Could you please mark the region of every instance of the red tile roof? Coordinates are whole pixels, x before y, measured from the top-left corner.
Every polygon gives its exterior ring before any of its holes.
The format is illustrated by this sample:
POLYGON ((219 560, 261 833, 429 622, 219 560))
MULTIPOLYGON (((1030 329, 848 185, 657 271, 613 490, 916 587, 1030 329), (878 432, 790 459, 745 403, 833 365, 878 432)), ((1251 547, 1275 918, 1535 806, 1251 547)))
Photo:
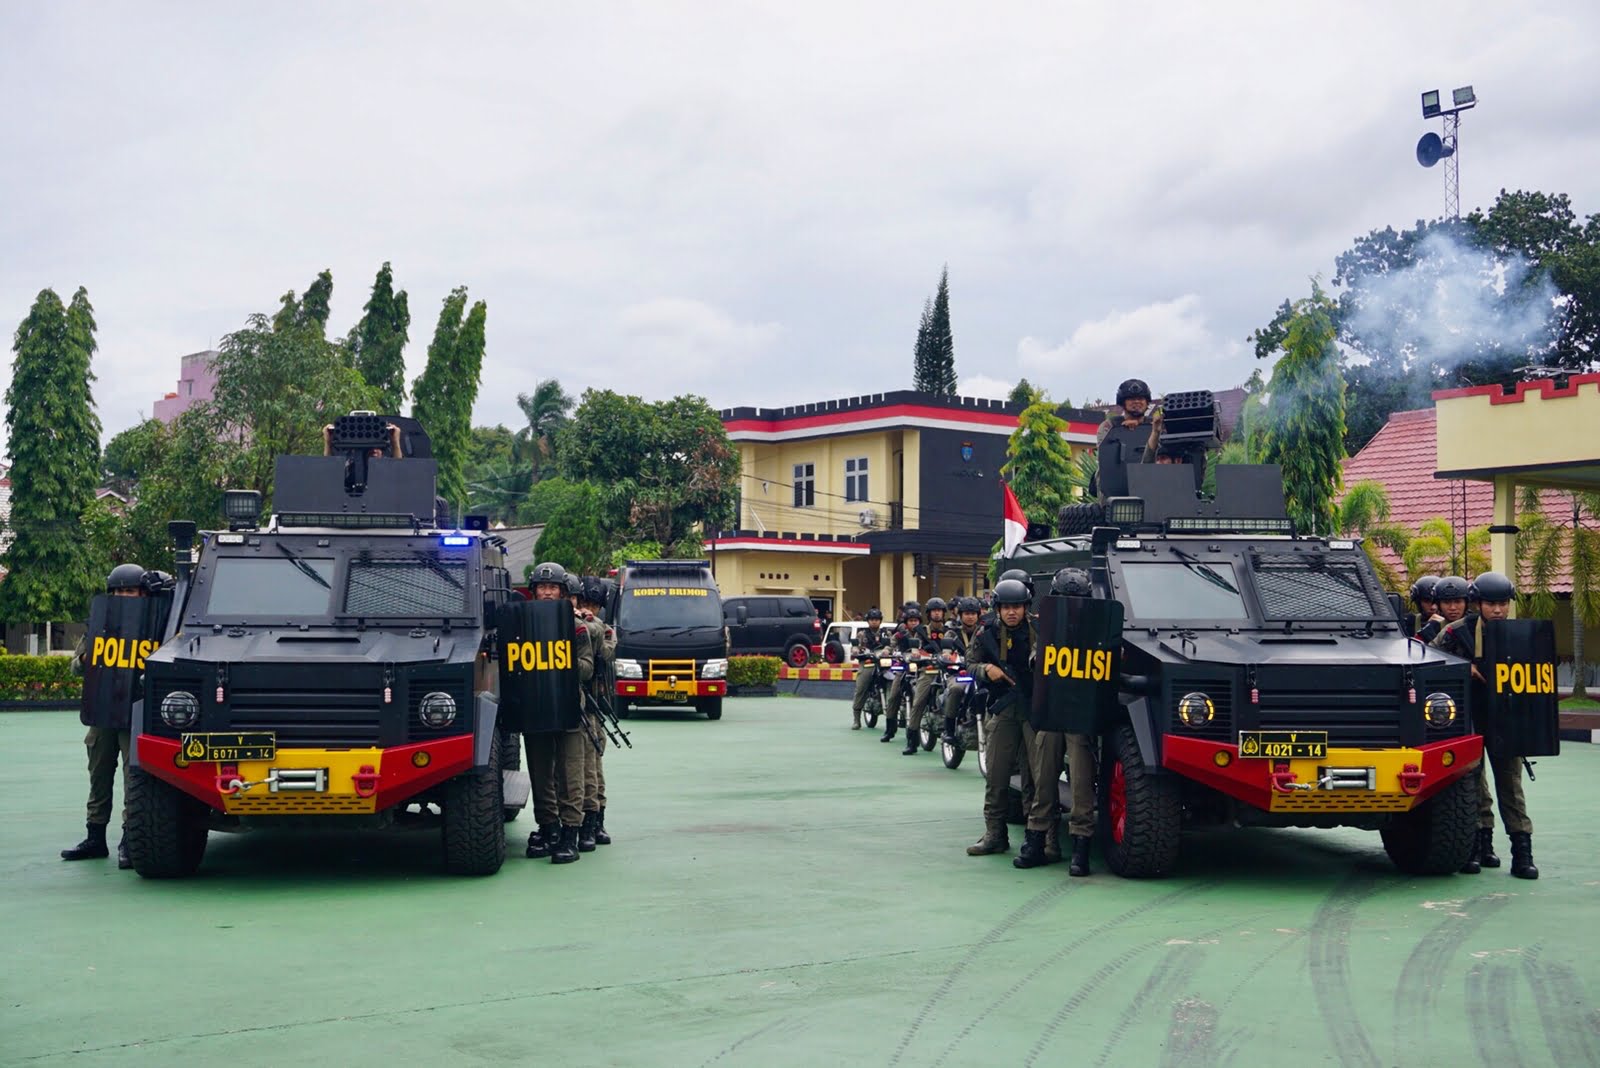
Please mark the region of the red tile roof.
MULTIPOLYGON (((1433 478, 1437 466, 1435 409, 1394 412, 1385 425, 1356 455, 1343 461, 1343 480, 1346 488, 1360 481, 1377 481, 1387 489, 1391 510, 1390 521, 1414 532, 1424 520, 1439 517, 1448 519, 1457 530, 1466 531, 1492 523, 1493 487, 1489 482, 1433 478)), ((1544 512, 1559 523, 1568 513, 1558 494, 1546 490, 1541 499, 1544 512)), ((1552 584, 1554 592, 1571 592, 1570 576, 1561 576, 1552 584)), ((1383 554, 1404 574, 1403 564, 1384 549, 1383 554)))

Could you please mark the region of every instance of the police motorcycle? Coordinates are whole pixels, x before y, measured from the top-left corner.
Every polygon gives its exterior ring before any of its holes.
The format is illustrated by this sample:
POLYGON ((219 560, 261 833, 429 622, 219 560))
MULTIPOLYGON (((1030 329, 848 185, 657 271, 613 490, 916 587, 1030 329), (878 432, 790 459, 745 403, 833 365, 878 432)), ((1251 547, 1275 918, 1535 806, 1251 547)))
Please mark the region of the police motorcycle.
MULTIPOLYGON (((962 693, 954 723, 941 724, 940 747, 944 766, 951 770, 958 769, 967 751, 980 751, 980 767, 985 766, 981 752, 982 744, 978 721, 979 702, 976 695, 976 682, 967 666, 965 658, 959 656, 943 663, 941 667, 941 689, 946 692, 949 687, 959 687, 962 693)), ((943 691, 935 695, 936 706, 942 718, 943 691)))

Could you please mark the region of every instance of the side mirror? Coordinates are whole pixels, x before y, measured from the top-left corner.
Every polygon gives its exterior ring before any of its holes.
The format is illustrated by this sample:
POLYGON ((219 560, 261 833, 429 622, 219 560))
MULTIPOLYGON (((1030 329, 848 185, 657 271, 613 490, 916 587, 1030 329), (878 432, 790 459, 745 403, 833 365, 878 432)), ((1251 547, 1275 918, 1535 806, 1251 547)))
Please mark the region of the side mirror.
POLYGON ((737 624, 741 626, 746 625, 748 617, 748 608, 744 605, 738 605, 735 612, 737 624))

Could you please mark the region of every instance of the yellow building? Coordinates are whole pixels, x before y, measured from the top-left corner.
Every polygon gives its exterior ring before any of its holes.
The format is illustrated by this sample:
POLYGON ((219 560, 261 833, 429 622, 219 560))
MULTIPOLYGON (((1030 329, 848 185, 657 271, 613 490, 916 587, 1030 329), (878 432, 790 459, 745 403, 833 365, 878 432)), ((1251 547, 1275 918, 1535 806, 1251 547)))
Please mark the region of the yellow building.
MULTIPOLYGON (((721 412, 722 422, 741 453, 741 498, 738 530, 724 531, 707 542, 722 595, 804 595, 839 619, 858 617, 875 605, 890 619, 903 601, 972 594, 985 587, 990 550, 1002 534, 1000 470, 1022 406, 992 400, 935 396, 910 390, 773 409, 735 408, 721 412)), ((1068 440, 1076 449, 1092 447, 1100 414, 1063 408, 1068 440)), ((1053 525, 1055 516, 1029 517, 1053 525)))

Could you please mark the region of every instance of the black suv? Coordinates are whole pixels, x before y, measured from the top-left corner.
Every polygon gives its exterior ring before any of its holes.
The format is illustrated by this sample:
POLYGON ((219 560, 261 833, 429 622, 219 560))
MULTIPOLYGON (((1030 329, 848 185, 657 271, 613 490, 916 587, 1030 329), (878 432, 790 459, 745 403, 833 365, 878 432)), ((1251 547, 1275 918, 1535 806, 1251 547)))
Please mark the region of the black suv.
POLYGON ((802 596, 749 596, 728 598, 723 601, 724 618, 729 634, 729 655, 770 655, 782 657, 790 666, 801 667, 809 663, 812 647, 821 642, 822 624, 813 602, 802 596))

